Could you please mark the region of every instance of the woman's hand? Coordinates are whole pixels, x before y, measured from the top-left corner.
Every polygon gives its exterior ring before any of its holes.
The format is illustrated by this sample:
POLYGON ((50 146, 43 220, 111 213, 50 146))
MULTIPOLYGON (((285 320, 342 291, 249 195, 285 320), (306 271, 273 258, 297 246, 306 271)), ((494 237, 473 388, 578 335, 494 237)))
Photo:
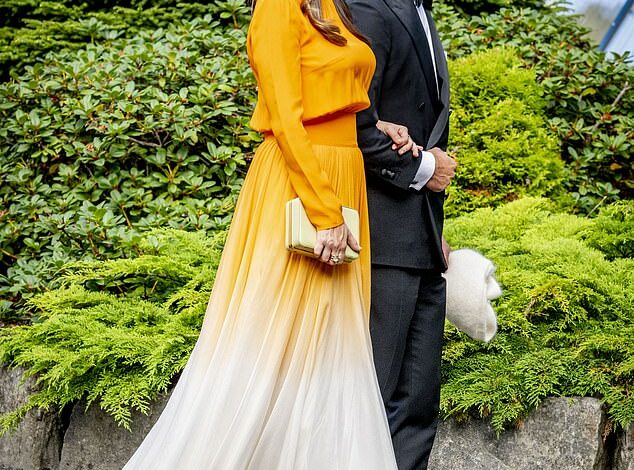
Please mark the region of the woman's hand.
POLYGON ((409 151, 411 151, 414 157, 419 157, 419 148, 415 143, 409 134, 407 127, 389 122, 379 120, 376 124, 376 127, 393 140, 392 150, 398 150, 398 155, 402 155, 409 151))
POLYGON ((342 264, 344 260, 345 251, 348 245, 356 252, 360 252, 361 248, 356 240, 348 228, 345 223, 330 229, 317 231, 317 236, 314 253, 320 261, 332 266, 342 264))

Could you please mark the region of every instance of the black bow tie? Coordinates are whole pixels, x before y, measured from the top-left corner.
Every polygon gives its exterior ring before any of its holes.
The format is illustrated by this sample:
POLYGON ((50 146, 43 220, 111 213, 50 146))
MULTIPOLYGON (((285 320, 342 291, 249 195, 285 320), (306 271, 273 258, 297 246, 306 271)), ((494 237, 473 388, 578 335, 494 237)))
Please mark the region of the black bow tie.
POLYGON ((425 9, 431 10, 432 8, 433 0, 414 0, 415 5, 419 8, 422 4, 423 5, 425 9))

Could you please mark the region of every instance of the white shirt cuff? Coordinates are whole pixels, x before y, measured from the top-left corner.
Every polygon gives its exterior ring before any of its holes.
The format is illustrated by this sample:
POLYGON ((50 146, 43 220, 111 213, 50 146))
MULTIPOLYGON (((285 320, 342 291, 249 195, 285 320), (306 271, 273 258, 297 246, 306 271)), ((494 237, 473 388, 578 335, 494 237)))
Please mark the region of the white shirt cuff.
POLYGON ((411 183, 409 187, 416 190, 420 190, 424 187, 434 174, 435 170, 435 159, 432 153, 425 151, 421 151, 419 157, 421 160, 420 165, 412 183, 411 183))

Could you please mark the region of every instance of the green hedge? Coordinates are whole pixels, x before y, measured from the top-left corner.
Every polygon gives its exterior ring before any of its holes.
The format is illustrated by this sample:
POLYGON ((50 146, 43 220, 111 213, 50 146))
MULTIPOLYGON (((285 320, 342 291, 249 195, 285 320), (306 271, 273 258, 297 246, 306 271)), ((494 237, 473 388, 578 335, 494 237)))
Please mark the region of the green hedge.
MULTIPOLYGON (((634 132, 634 68, 628 65, 626 56, 609 59, 598 51, 576 19, 561 13, 562 9, 543 6, 543 2, 530 0, 519 2, 504 0, 455 0, 436 4, 434 9, 440 31, 450 56, 455 58, 494 46, 507 45, 517 48, 524 60, 535 68, 539 81, 544 84, 551 129, 559 136, 562 156, 568 164, 566 185, 576 202, 575 211, 590 212, 603 203, 634 196, 634 173, 631 157, 634 132)), ((86 42, 110 43, 116 37, 134 38, 140 30, 165 26, 183 18, 194 18, 209 14, 225 24, 241 27, 247 25, 249 8, 240 0, 217 1, 213 3, 177 2, 170 0, 152 3, 152 9, 142 0, 112 0, 107 4, 99 2, 35 2, 31 0, 9 0, 0 10, 6 12, 7 24, 0 28, 0 63, 6 74, 12 68, 17 75, 25 65, 39 61, 47 51, 82 48, 86 42)))
POLYGON ((82 2, 65 1, 57 2, 22 0, 9 0, 0 5, 0 79, 8 79, 11 69, 16 77, 28 65, 39 62, 48 52, 83 49, 87 43, 101 42, 107 44, 116 38, 135 38, 140 31, 167 27, 171 24, 186 19, 192 20, 211 15, 212 19, 222 25, 237 28, 246 26, 250 9, 242 0, 227 0, 208 3, 165 1, 98 1, 82 2))
POLYGON ((91 45, 82 50, 52 55, 43 63, 28 67, 19 80, 0 84, 0 199, 2 206, 0 236, 1 263, 0 293, 5 311, 22 296, 41 289, 66 261, 82 258, 102 259, 130 254, 131 243, 146 229, 164 226, 193 229, 212 229, 227 226, 245 170, 246 159, 260 138, 247 127, 254 100, 253 81, 244 49, 245 33, 242 29, 223 28, 208 18, 179 23, 166 30, 139 33, 135 38, 91 45))
POLYGON ((456 176, 448 190, 446 213, 449 217, 481 207, 493 206, 516 199, 524 195, 554 196, 560 199, 562 190, 563 164, 558 155, 556 138, 552 135, 547 125, 542 88, 535 82, 535 73, 525 68, 512 49, 497 48, 464 57, 450 62, 452 104, 450 148, 457 156, 459 164, 456 176))
MULTIPOLYGON (((468 413, 490 417, 496 430, 517 423, 547 396, 597 395, 605 402, 612 424, 625 427, 634 420, 633 380, 634 376, 634 269, 633 246, 634 202, 622 203, 619 207, 607 208, 594 220, 552 211, 552 204, 542 199, 522 199, 495 210, 484 209, 447 221, 447 236, 454 247, 474 247, 495 261, 498 267, 497 275, 505 294, 494 303, 499 316, 499 334, 490 344, 476 343, 448 325, 445 332, 442 409, 445 416, 465 417, 468 413), (613 261, 592 246, 601 245, 613 261), (613 209, 624 215, 621 219, 612 218, 613 209), (614 240, 613 233, 623 234, 623 240, 614 240)), ((196 339, 206 307, 221 248, 223 232, 214 237, 174 230, 159 230, 145 235, 136 245, 137 256, 128 259, 79 263, 65 268, 60 287, 32 298, 28 304, 37 320, 30 326, 0 329, 0 361, 25 367, 30 375, 37 375, 41 388, 24 408, 4 416, 1 425, 8 430, 30 407, 60 407, 83 398, 100 405, 122 425, 129 426, 131 409, 146 411, 151 400, 164 390, 184 365, 196 339)))
POLYGON ((577 18, 566 15, 559 8, 502 8, 497 14, 461 15, 453 8, 440 3, 434 10, 437 24, 450 58, 456 59, 477 52, 500 46, 513 47, 528 66, 533 68, 544 91, 550 128, 560 141, 560 153, 566 164, 565 186, 575 200, 574 211, 590 213, 603 203, 634 197, 634 167, 632 157, 634 153, 634 67, 628 64, 628 55, 607 58, 588 37, 586 29, 578 23, 577 18))
POLYGON ((36 375, 41 388, 26 405, 0 418, 0 430, 12 428, 31 407, 62 407, 83 398, 90 403, 96 402, 120 424, 129 426, 132 408, 147 412, 150 403, 184 366, 196 341, 210 293, 224 240, 223 231, 214 236, 167 229, 151 230, 133 243, 136 257, 102 262, 80 262, 67 266, 62 273, 61 287, 33 297, 28 305, 37 317, 33 325, 0 329, 0 362, 26 366, 30 375, 36 375))
POLYGON ((443 3, 457 8, 466 14, 480 14, 486 12, 492 12, 504 7, 543 7, 544 3, 544 0, 441 0, 437 0, 434 7, 436 9, 439 3, 443 3))
POLYGON ((497 264, 497 277, 504 289, 504 296, 494 302, 499 322, 499 334, 489 345, 473 341, 448 325, 446 329, 441 407, 444 415, 465 418, 470 415, 490 418, 495 429, 499 431, 508 424, 520 422, 528 410, 535 408, 547 396, 599 396, 606 405, 610 422, 616 427, 625 427, 634 420, 634 230, 634 201, 624 202, 604 209, 595 220, 552 211, 552 203, 537 199, 524 199, 496 209, 482 209, 448 222, 445 234, 454 248, 467 247, 479 250, 497 264))

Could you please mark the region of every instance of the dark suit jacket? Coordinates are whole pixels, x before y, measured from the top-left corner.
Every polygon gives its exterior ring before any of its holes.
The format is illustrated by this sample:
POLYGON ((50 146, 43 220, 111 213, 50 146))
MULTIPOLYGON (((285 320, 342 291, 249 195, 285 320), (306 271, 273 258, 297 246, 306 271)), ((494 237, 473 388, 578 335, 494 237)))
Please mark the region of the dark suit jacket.
POLYGON ((445 270, 446 266, 441 245, 444 193, 435 193, 428 190, 416 191, 409 188, 421 163, 409 153, 401 156, 391 149, 392 141, 375 127, 378 119, 405 125, 415 142, 427 149, 435 146, 446 149, 448 133, 449 82, 446 60, 436 29, 429 15, 438 73, 439 97, 433 74, 434 70, 426 36, 412 0, 348 0, 354 23, 370 41, 377 61, 376 70, 369 92, 372 107, 357 114, 358 143, 364 155, 367 180, 370 218, 372 262, 376 264, 423 269, 445 270))

